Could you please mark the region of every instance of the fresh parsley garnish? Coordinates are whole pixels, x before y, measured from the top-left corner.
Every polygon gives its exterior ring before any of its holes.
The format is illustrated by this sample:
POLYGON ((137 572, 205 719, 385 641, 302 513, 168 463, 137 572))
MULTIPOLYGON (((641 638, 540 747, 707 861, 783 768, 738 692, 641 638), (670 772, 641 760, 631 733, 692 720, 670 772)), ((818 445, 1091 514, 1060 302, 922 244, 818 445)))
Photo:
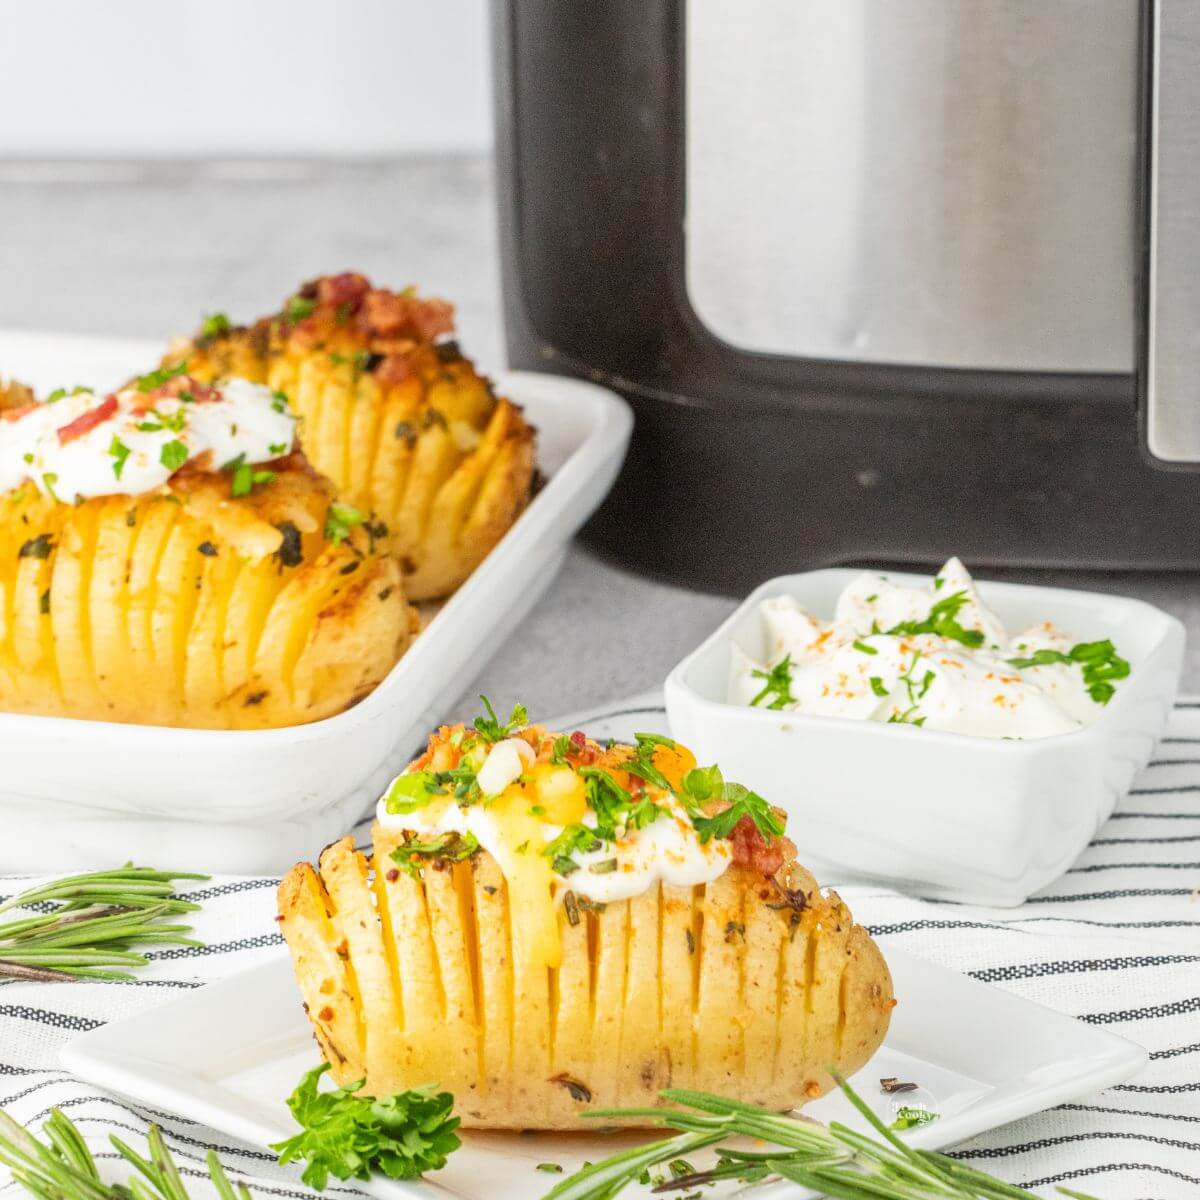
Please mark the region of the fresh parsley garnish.
POLYGON ((319 1191, 324 1189, 331 1175, 338 1179, 368 1179, 375 1170, 395 1180, 412 1180, 444 1166, 448 1156, 462 1144, 455 1131, 460 1121, 453 1114, 453 1096, 446 1092, 436 1093, 434 1084, 378 1099, 356 1095, 364 1080, 330 1091, 318 1091, 318 1081, 329 1065, 325 1064, 307 1073, 287 1101, 289 1109, 303 1131, 284 1141, 272 1145, 282 1165, 299 1159, 307 1163, 302 1177, 305 1183, 319 1191))
POLYGON ((162 386, 172 379, 186 373, 188 365, 187 360, 183 360, 171 366, 163 367, 139 377, 136 381, 137 390, 142 393, 150 392, 162 386))
POLYGON ((878 649, 861 640, 856 640, 851 644, 855 650, 867 655, 873 656, 878 654, 878 649))
POLYGON ((795 697, 791 694, 790 686, 792 678, 790 654, 768 671, 752 670, 752 677, 762 679, 766 682, 759 692, 750 702, 750 706, 757 706, 768 697, 772 697, 767 708, 780 711, 787 705, 795 702, 795 697))
POLYGON ((316 307, 316 299, 296 295, 289 298, 286 303, 284 311, 288 320, 293 323, 303 320, 312 314, 316 307))
POLYGON ((335 501, 331 503, 327 513, 324 530, 326 539, 336 544, 343 542, 349 536, 351 528, 362 524, 365 519, 364 514, 352 506, 335 501))
POLYGON ((148 414, 148 418, 138 423, 134 428, 143 432, 156 432, 165 429, 178 433, 183 431, 187 425, 187 412, 181 408, 173 412, 164 414, 155 409, 151 409, 148 414))
POLYGON ((723 787, 723 798, 727 803, 727 808, 710 816, 700 813, 693 813, 692 822, 703 844, 714 838, 727 838, 743 817, 749 817, 763 838, 769 841, 784 834, 784 824, 763 797, 740 784, 726 782, 723 787))
POLYGON ((94 390, 90 387, 78 385, 70 389, 63 387, 55 388, 46 398, 46 403, 53 403, 66 397, 82 394, 93 394, 94 390))
POLYGON ((236 498, 250 494, 255 486, 264 485, 272 482, 278 477, 274 471, 255 468, 245 461, 244 453, 224 465, 221 469, 231 474, 231 495, 236 498))
POLYGON ((178 440, 171 440, 163 445, 160 452, 160 460, 163 466, 171 472, 175 472, 186 463, 189 457, 189 451, 186 445, 178 440))
POLYGON ((885 631, 888 635, 907 636, 928 634, 959 642, 971 648, 979 648, 985 641, 983 631, 965 629, 958 620, 957 615, 968 602, 967 592, 963 589, 935 602, 924 620, 902 622, 885 631))
POLYGON ((480 698, 487 712, 486 716, 477 717, 474 722, 474 727, 481 739, 487 743, 494 743, 503 740, 528 723, 528 715, 525 706, 519 703, 512 709, 508 722, 501 723, 488 697, 480 695, 480 698))
POLYGON ((286 394, 280 391, 274 391, 272 395, 272 410, 278 413, 284 413, 290 411, 290 406, 286 394))
POLYGON ((869 681, 870 685, 874 694, 879 697, 887 697, 890 693, 884 685, 882 678, 877 676, 870 676, 869 681))
POLYGON ((209 339, 218 337, 229 332, 232 328, 232 324, 228 316, 222 312, 205 315, 201 323, 200 332, 201 338, 209 339))
POLYGON ((601 848, 603 844, 595 830, 580 823, 565 827, 561 833, 544 847, 543 854, 550 859, 554 871, 564 878, 580 868, 574 858, 575 854, 592 852, 601 848))
POLYGON ((113 474, 116 479, 120 480, 126 461, 131 453, 131 449, 114 434, 108 452, 113 459, 113 474))
POLYGON ((635 733, 636 746, 633 756, 621 765, 627 772, 665 791, 674 791, 671 783, 653 761, 654 752, 660 746, 673 750, 677 746, 673 740, 664 736, 655 734, 635 733))
POLYGON ((1105 706, 1116 692, 1112 681, 1126 678, 1130 673, 1130 664, 1118 654, 1110 639, 1103 640, 1077 644, 1066 653, 1051 649, 1038 649, 1031 656, 1008 659, 1009 664, 1020 669, 1055 664, 1078 665, 1082 668, 1083 681, 1092 701, 1105 706))
POLYGON ((449 831, 426 839, 414 838, 392 852, 391 858, 401 870, 414 877, 418 877, 425 860, 431 861, 454 862, 465 861, 479 851, 481 845, 471 832, 449 831))
POLYGON ((390 814, 407 814, 425 808, 435 797, 446 794, 438 782, 436 774, 430 771, 415 771, 400 775, 392 783, 384 798, 385 807, 390 814))

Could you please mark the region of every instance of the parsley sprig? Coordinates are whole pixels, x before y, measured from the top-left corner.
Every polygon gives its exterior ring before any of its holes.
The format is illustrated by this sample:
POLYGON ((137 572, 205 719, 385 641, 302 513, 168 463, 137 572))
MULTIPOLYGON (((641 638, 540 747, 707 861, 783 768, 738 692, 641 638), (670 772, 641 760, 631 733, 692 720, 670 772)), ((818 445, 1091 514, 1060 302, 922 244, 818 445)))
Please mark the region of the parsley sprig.
POLYGON ((764 680, 764 686, 750 702, 750 706, 757 706, 769 697, 771 698, 766 707, 773 710, 782 710, 789 704, 795 703, 795 697, 791 694, 792 667, 790 653, 779 663, 767 671, 755 670, 751 672, 752 677, 764 680))
POLYGON ((783 834, 786 827, 764 798, 741 784, 725 781, 718 766, 692 768, 683 779, 683 799, 702 842, 707 842, 713 838, 727 838, 743 817, 749 817, 761 835, 768 841, 783 834), (710 815, 705 808, 713 800, 725 801, 726 808, 710 815))
POLYGON ((480 695, 480 698, 488 714, 477 718, 473 721, 475 730, 485 743, 493 743, 503 740, 528 723, 528 714, 524 705, 517 703, 513 708, 508 721, 501 723, 488 697, 480 695))
POLYGON ((339 1179, 369 1179, 375 1170, 395 1180, 411 1180, 444 1166, 448 1156, 462 1144, 455 1131, 460 1120, 452 1115, 453 1097, 447 1092, 436 1093, 433 1085, 378 1099, 357 1095, 365 1080, 330 1091, 318 1091, 318 1080, 330 1067, 325 1063, 305 1075, 286 1103, 302 1131, 285 1141, 273 1144, 282 1165, 299 1159, 306 1162, 302 1180, 318 1191, 325 1189, 331 1175, 339 1179))
POLYGON ((395 849, 390 856, 399 868, 414 878, 419 877, 421 868, 428 863, 435 862, 451 863, 465 861, 480 851, 480 844, 474 834, 467 832, 448 831, 423 839, 415 837, 395 849))
POLYGON ((955 640, 970 648, 980 648, 984 643, 984 634, 981 630, 967 629, 958 621, 958 613, 969 602, 966 590, 960 590, 934 603, 924 620, 901 622, 885 631, 888 635, 905 636, 929 634, 950 640, 955 640))
POLYGON ((1029 656, 1008 659, 1009 664, 1020 669, 1054 664, 1077 665, 1082 668, 1083 682, 1092 700, 1098 704, 1106 705, 1115 693, 1114 681, 1126 678, 1130 673, 1130 663, 1118 654, 1111 640, 1102 640, 1077 644, 1066 653, 1051 649, 1039 649, 1029 656))

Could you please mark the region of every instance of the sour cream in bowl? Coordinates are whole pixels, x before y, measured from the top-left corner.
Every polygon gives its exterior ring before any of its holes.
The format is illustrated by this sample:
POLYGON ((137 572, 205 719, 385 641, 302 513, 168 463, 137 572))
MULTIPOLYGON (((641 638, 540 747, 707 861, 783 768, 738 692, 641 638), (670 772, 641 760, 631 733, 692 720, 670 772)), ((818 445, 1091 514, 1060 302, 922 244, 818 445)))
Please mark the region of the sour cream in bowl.
POLYGON ((753 790, 778 798, 804 851, 835 879, 882 883, 925 895, 985 904, 1016 905, 1067 870, 1126 793, 1162 733, 1177 689, 1185 636, 1180 622, 1150 605, 1121 597, 1026 585, 978 582, 953 558, 934 576, 832 569, 775 578, 757 589, 722 626, 670 673, 664 689, 672 735, 724 764, 753 790))

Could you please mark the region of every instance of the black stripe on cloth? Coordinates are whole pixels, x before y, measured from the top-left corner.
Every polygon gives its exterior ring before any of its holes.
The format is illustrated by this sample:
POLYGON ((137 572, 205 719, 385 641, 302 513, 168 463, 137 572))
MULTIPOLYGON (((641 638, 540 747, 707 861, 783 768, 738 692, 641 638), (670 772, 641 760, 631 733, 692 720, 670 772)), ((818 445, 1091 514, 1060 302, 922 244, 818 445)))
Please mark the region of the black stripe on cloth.
POLYGON ((1190 928, 1196 927, 1200 921, 1200 914, 1193 920, 1171 919, 1136 921, 1108 921, 1072 916, 1056 916, 1013 918, 1005 918, 1005 924, 1052 922, 1060 922, 1073 925, 1086 925, 1104 928, 1173 928, 1177 927, 1190 928))
POLYGON ((1136 838, 1103 838, 1095 839, 1089 844, 1089 848, 1099 846, 1130 844, 1166 844, 1200 842, 1200 835, 1186 834, 1154 837, 1136 838))
POLYGON ((1180 1015, 1200 1011, 1200 996, 1191 996, 1186 999, 1166 1002, 1162 1004, 1134 1009, 1119 1010, 1090 1014, 1078 1014, 1078 1019, 1091 1024, 1110 1024, 1180 1015))
POLYGON ((87 1032, 105 1023, 101 1020, 22 1005, 0 1005, 0 1017, 9 1017, 21 1019, 56 1028, 87 1032))
MULTIPOLYGON (((1190 766, 1200 766, 1200 758, 1185 758, 1171 759, 1158 759, 1152 760, 1147 763, 1147 767, 1190 766)), ((1195 742, 1200 739, 1163 739, 1163 741, 1170 741, 1174 740, 1195 742)))
POLYGON ((1194 889, 1190 888, 1131 888, 1091 893, 1064 895, 1032 896, 1027 899, 1027 904, 1064 903, 1085 901, 1119 899, 1143 896, 1183 896, 1190 895, 1194 889))
POLYGON ((1110 1115, 1131 1116, 1200 1123, 1200 1116, 1188 1113, 1164 1112, 1156 1112, 1149 1110, 1134 1110, 1082 1104, 1065 1103, 1057 1106, 1055 1111, 1072 1111, 1087 1112, 1110 1115))
POLYGON ((193 890, 178 889, 180 897, 190 901, 206 900, 258 890, 277 887, 280 881, 278 877, 255 877, 193 890))
POLYGON ((1121 1130, 1107 1131, 1089 1131, 1051 1136, 1020 1143, 1012 1143, 1004 1146, 978 1148, 967 1151, 951 1152, 950 1156, 971 1159, 1000 1159, 1046 1148, 1090 1141, 1115 1139, 1145 1142, 1170 1148, 1200 1151, 1200 1143, 1155 1134, 1121 1130))
POLYGON ((1118 863, 1090 864, 1069 869, 1067 874, 1093 873, 1104 871, 1117 870, 1152 869, 1159 870, 1176 870, 1181 869, 1195 871, 1200 871, 1200 863, 1194 862, 1126 862, 1118 863))
POLYGON ((1182 1084, 1164 1085, 1137 1085, 1129 1084, 1117 1085, 1111 1090, 1144 1094, 1180 1094, 1190 1092, 1200 1091, 1200 1081, 1182 1084))
POLYGON ((195 958, 254 949, 283 944, 283 937, 278 933, 274 931, 269 933, 222 943, 214 943, 191 947, 187 946, 175 947, 159 951, 147 952, 146 958, 153 961, 166 961, 195 958))
POLYGON ((1120 1171, 1148 1171, 1194 1184, 1200 1184, 1200 1177, 1192 1176, 1173 1169, 1156 1164, 1138 1163, 1108 1163, 1089 1168, 1080 1168, 1054 1175, 1041 1177, 1024 1181, 1020 1186, 1030 1189, 1082 1178, 1094 1174, 1108 1174, 1120 1171))
POLYGON ((60 1072, 54 1072, 55 1078, 45 1079, 16 1092, 0 1097, 0 1107, 6 1106, 47 1087, 69 1085, 74 1082, 71 1078, 60 1072))
POLYGON ((1152 1060, 1165 1059, 1182 1056, 1183 1055, 1200 1051, 1200 1043, 1195 1043, 1185 1046, 1166 1049, 1153 1052, 1149 1055, 1152 1060))
MULTIPOLYGON (((23 1068, 13 1065, 5 1063, 0 1063, 0 1075, 23 1075, 42 1074, 47 1072, 40 1068, 23 1068)), ((53 1072, 57 1074, 63 1074, 60 1072, 53 1072)))
POLYGON ((1003 923, 996 924, 987 922, 964 920, 950 920, 915 919, 907 921, 883 925, 868 925, 868 930, 875 937, 927 929, 942 929, 965 928, 982 929, 1022 933, 1026 931, 1011 929, 1003 923))
POLYGON ((1200 955, 1156 955, 1152 956, 1129 956, 1106 959, 1087 959, 1003 965, 967 972, 972 977, 986 983, 1072 974, 1145 968, 1158 966, 1200 962, 1200 955))
POLYGON ((1200 785, 1177 785, 1171 786, 1144 788, 1131 788, 1128 795, 1162 795, 1191 794, 1200 792, 1200 785))
POLYGON ((1200 812, 1177 812, 1173 813, 1122 811, 1113 813, 1109 818, 1110 821, 1123 820, 1143 820, 1200 819, 1200 812))

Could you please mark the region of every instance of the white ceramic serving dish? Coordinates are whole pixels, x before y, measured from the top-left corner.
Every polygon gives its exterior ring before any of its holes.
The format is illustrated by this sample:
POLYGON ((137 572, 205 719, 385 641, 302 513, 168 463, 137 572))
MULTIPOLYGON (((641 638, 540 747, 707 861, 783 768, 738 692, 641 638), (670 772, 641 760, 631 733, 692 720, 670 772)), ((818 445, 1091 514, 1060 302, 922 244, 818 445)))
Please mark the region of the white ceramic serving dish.
MULTIPOLYGON (((1095 725, 1067 735, 1024 741, 981 738, 903 726, 765 710, 726 703, 731 643, 763 661, 763 632, 757 606, 765 599, 789 593, 816 615, 832 616, 838 595, 858 570, 829 569, 775 578, 756 589, 723 625, 670 673, 664 691, 671 732, 701 756, 789 812, 789 831, 808 865, 822 878, 883 882, 916 894, 981 904, 1015 906, 1068 869, 1126 793, 1162 734, 1177 690, 1184 645, 1184 630, 1179 621, 1144 602, 1113 596, 1037 586, 979 582, 982 597, 1010 630, 1047 620, 1082 640, 1111 638, 1132 669, 1095 725)), ((928 577, 887 572, 897 583, 925 584, 928 577)))
MULTIPOLYGON (((889 1076, 919 1083, 941 1116, 906 1136, 915 1144, 936 1149, 1127 1079, 1145 1066, 1146 1050, 1122 1038, 893 948, 885 939, 883 946, 899 998, 885 1044, 854 1078, 858 1090, 886 1121, 893 1120, 892 1104, 905 1098, 882 1095, 878 1081, 889 1076)), ((265 1148, 295 1131, 284 1101, 302 1074, 320 1061, 297 994, 289 958, 285 956, 179 997, 147 1014, 109 1024, 73 1039, 62 1051, 63 1067, 90 1083, 265 1148)), ((483 1200, 524 1200, 543 1195, 559 1178, 537 1172, 539 1162, 557 1162, 570 1172, 629 1143, 604 1135, 521 1134, 466 1131, 463 1146, 435 1176, 411 1185, 375 1178, 361 1187, 378 1197, 456 1197, 483 1200)), ((806 1107, 805 1112, 822 1121, 839 1120, 865 1131, 867 1125, 840 1094, 832 1094, 806 1107)), ((800 1188, 788 1185, 753 1189, 754 1197, 800 1197, 800 1188)), ((634 1186, 621 1196, 648 1196, 649 1190, 634 1186)))
MULTIPOLYGON (((71 870, 134 860, 221 872, 252 873, 282 870, 353 825, 451 704, 553 580, 572 537, 610 488, 625 453, 632 424, 629 409, 617 395, 588 383, 546 375, 516 372, 498 377, 498 386, 524 409, 539 432, 539 465, 549 480, 522 516, 467 582, 448 600, 381 685, 362 702, 337 716, 307 725, 259 732, 191 730, 0 713, 0 873, 44 868, 49 844, 58 870, 71 870)), ((0 333, 0 371, 45 391, 65 383, 109 387, 155 361, 161 348, 155 343, 37 334, 0 333)))

